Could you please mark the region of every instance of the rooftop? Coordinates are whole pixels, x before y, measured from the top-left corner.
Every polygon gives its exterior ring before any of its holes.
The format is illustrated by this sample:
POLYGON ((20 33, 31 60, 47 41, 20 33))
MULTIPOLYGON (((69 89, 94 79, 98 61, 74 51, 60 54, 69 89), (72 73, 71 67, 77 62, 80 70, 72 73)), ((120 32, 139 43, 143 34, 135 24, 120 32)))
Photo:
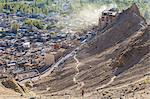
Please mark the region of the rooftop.
POLYGON ((105 10, 101 13, 104 15, 107 15, 114 16, 118 13, 117 9, 113 8, 109 10, 105 10))

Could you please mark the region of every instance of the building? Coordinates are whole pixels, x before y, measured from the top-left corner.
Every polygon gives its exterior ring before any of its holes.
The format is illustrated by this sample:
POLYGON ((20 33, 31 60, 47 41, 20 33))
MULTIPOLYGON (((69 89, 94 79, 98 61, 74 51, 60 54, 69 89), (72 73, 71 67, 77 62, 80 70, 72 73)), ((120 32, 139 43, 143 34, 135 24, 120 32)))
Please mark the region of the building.
POLYGON ((30 48, 30 42, 25 42, 24 44, 23 42, 23 47, 26 48, 30 48))
POLYGON ((16 62, 12 61, 11 61, 7 63, 7 67, 13 67, 14 66, 15 67, 16 66, 16 62))
POLYGON ((39 74, 38 71, 34 70, 30 71, 26 71, 16 74, 15 79, 19 81, 20 81, 24 79, 31 78, 37 76, 39 74))
POLYGON ((45 65, 49 65, 48 66, 54 63, 55 63, 55 56, 51 53, 46 53, 46 56, 45 54, 44 59, 45 65))
POLYGON ((99 26, 102 28, 106 27, 107 25, 112 23, 117 17, 118 13, 117 9, 113 8, 109 10, 105 10, 102 12, 102 16, 99 20, 99 26))

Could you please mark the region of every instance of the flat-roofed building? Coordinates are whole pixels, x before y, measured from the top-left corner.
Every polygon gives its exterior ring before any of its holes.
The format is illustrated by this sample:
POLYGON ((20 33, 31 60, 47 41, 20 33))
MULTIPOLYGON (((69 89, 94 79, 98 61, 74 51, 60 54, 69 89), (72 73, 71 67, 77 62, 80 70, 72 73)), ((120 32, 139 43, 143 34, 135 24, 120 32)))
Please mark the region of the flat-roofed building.
POLYGON ((27 78, 31 78, 37 76, 39 73, 36 71, 26 71, 28 72, 24 71, 26 72, 19 73, 15 76, 15 80, 16 78, 19 82, 20 81, 27 78))
POLYGON ((99 25, 102 29, 103 28, 114 21, 116 18, 118 14, 118 13, 117 9, 113 8, 109 10, 105 10, 102 12, 102 16, 103 17, 99 18, 99 25))

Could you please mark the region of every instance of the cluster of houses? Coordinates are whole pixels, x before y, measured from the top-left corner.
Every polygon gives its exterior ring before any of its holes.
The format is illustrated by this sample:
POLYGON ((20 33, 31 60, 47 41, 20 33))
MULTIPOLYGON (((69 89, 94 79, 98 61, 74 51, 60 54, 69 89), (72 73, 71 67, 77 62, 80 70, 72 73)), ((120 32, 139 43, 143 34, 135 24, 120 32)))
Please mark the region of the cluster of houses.
POLYGON ((14 73, 20 72, 22 70, 29 70, 36 67, 39 67, 52 64, 56 61, 63 55, 72 48, 76 46, 79 43, 77 42, 79 41, 75 40, 75 36, 71 35, 72 34, 68 35, 63 33, 58 33, 54 35, 54 34, 39 32, 35 31, 37 32, 28 32, 20 33, 20 35, 18 37, 14 36, 6 36, 0 39, 0 57, 1 55, 0 64, 1 66, 5 67, 14 73))
MULTIPOLYGON (((2 73, 9 72, 15 74, 15 79, 19 81, 30 78, 39 76, 39 75, 53 64, 59 60, 60 58, 64 56, 77 46, 80 45, 81 42, 85 40, 89 40, 96 35, 96 33, 91 31, 90 31, 83 35, 70 33, 64 33, 55 29, 47 31, 45 30, 40 30, 28 31, 29 27, 23 25, 23 20, 27 18, 26 17, 13 15, 9 16, 4 14, 0 14, 1 19, 3 19, 0 23, 0 31, 2 31, 0 35, 0 64, 0 72, 4 72, 2 73), (20 24, 20 28, 17 34, 16 34, 9 32, 10 28, 10 22, 12 22, 12 20, 15 21, 20 24), (7 32, 4 31, 9 31, 7 32)), ((103 28, 110 24, 116 19, 118 15, 118 11, 115 9, 109 9, 111 10, 106 10, 102 12, 102 16, 99 20, 99 25, 102 29, 103 28)), ((45 20, 48 24, 48 21, 52 21, 52 20, 48 18, 44 18, 43 20, 45 20)), ((31 17, 34 18, 36 17, 31 17)))
MULTIPOLYGON (((2 74, 9 73, 14 75, 16 79, 20 81, 24 79, 29 77, 33 77, 39 75, 44 69, 49 67, 57 61, 68 53, 70 52, 84 40, 89 37, 90 38, 96 34, 93 32, 88 33, 81 36, 81 35, 74 33, 64 33, 61 31, 56 29, 48 30, 40 30, 36 29, 32 31, 29 31, 29 26, 23 24, 24 20, 31 17, 31 15, 23 16, 21 16, 23 15, 18 13, 16 14, 10 14, 0 13, 0 19, 1 17, 0 24, 0 73, 2 74), (15 33, 11 32, 11 23, 13 22, 17 22, 20 26, 20 27, 17 33, 15 33)), ((41 20, 46 20, 48 24, 48 18, 44 17, 42 18, 45 18, 41 20)))
MULTIPOLYGON (((1 20, 0 21, 0 73, 2 74, 9 73, 14 75, 16 79, 16 80, 21 81, 27 78, 34 77, 38 75, 48 68, 68 53, 72 51, 76 46, 80 45, 82 41, 87 40, 88 40, 96 35, 95 32, 90 31, 83 35, 72 33, 64 33, 61 31, 56 29, 48 30, 40 30, 36 29, 32 31, 29 31, 29 27, 23 24, 23 22, 26 18, 30 18, 31 16, 32 15, 22 16, 13 14, 7 15, 1 12, 0 16, 1 20), (20 25, 20 28, 17 33, 14 33, 10 31, 11 27, 11 23, 15 21, 20 25)), ((118 12, 114 9, 109 9, 111 10, 106 10, 102 12, 102 16, 99 20, 99 25, 103 28, 109 24, 110 24, 117 18, 118 12)), ((43 17, 47 22, 48 24, 48 18, 43 17)))

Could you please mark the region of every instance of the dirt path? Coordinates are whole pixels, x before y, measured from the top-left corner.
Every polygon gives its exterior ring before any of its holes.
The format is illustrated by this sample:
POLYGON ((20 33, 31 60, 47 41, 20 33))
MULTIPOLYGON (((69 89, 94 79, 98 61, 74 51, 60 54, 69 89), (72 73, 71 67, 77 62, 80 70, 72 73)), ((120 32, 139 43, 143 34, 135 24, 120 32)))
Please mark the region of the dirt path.
POLYGON ((79 75, 79 69, 78 68, 80 64, 79 60, 76 58, 76 53, 74 56, 75 61, 76 59, 76 64, 77 64, 75 68, 77 72, 73 78, 74 83, 78 84, 79 85, 81 86, 76 89, 79 90, 84 86, 84 82, 81 82, 77 81, 76 77, 79 75))
MULTIPOLYGON (((108 86, 109 85, 113 82, 116 77, 115 76, 111 78, 111 80, 106 84, 101 86, 102 87, 97 88, 97 89, 99 92, 104 91, 111 90, 109 89, 114 90, 115 90, 123 88, 128 87, 128 86, 133 84, 133 85, 137 83, 145 80, 146 78, 149 82, 150 80, 150 75, 148 75, 144 77, 131 83, 126 84, 121 86, 115 87, 117 86, 107 88, 102 90, 101 89, 105 87, 106 87, 106 85, 108 86)), ((97 93, 97 91, 93 91, 95 92, 88 93, 84 96, 87 97, 91 96, 95 93, 97 93)))
POLYGON ((95 89, 97 89, 98 90, 103 88, 109 85, 113 82, 116 77, 117 76, 113 76, 109 82, 95 89))
POLYGON ((146 79, 150 81, 150 75, 148 75, 144 77, 139 79, 140 80, 137 80, 131 83, 125 84, 120 86, 116 86, 104 89, 105 90, 114 89, 112 90, 116 89, 119 89, 129 86, 129 85, 137 83, 145 80, 146 79))

